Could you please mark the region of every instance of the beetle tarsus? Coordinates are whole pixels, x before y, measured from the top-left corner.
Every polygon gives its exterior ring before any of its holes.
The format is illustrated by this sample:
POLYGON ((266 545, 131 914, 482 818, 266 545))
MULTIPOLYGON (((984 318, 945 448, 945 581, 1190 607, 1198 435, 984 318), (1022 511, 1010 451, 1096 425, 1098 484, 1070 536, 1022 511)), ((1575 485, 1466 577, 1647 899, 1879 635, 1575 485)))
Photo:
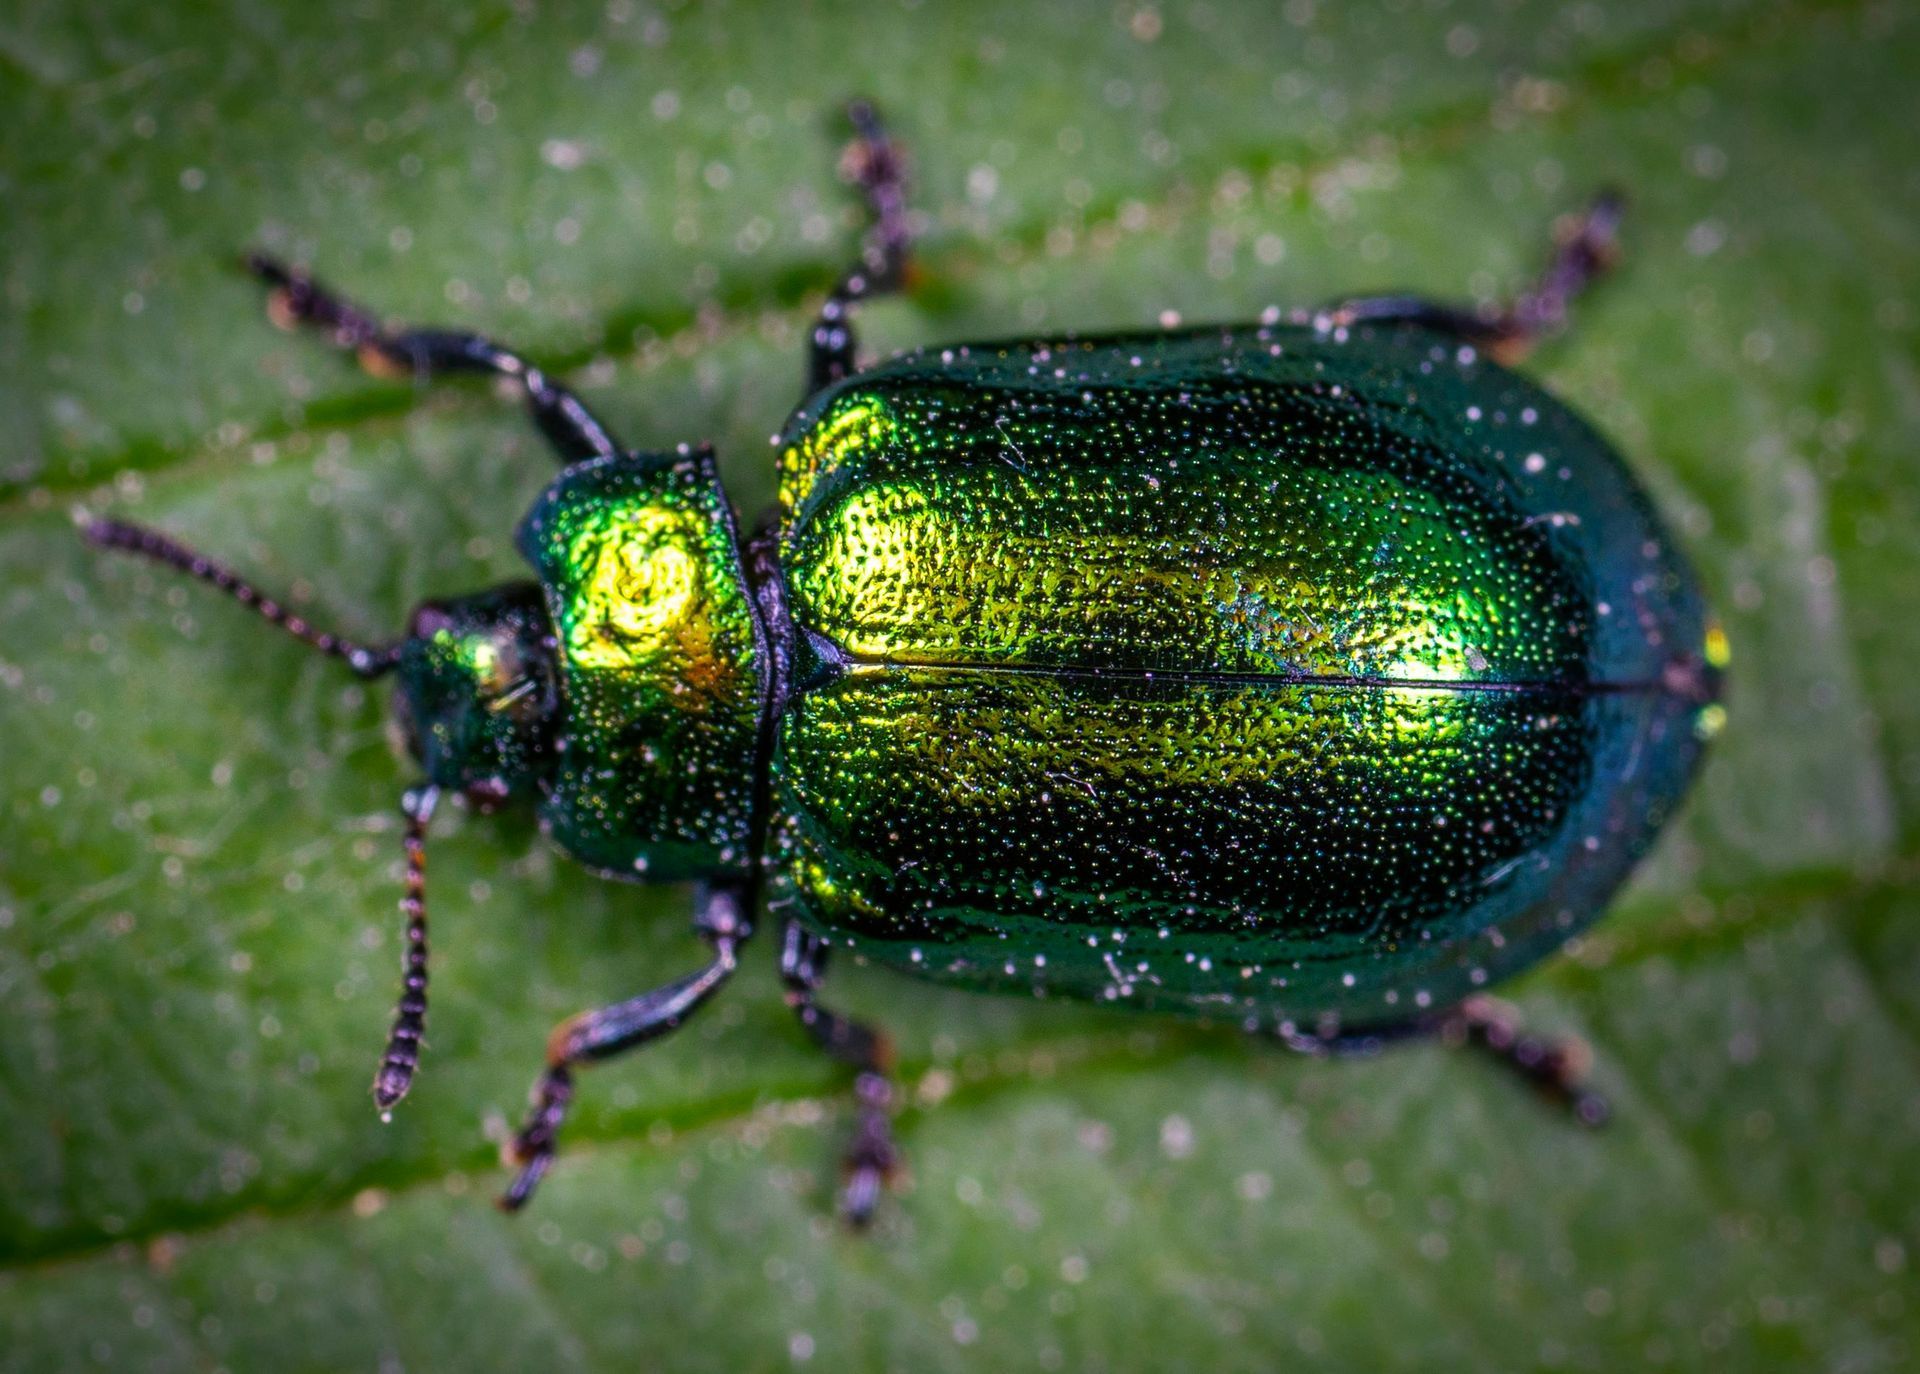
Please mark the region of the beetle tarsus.
POLYGON ((781 975, 787 986, 787 1002, 812 1040, 833 1058, 856 1069, 855 1092, 858 1114, 854 1131, 843 1157, 842 1215, 850 1226, 860 1230, 870 1223, 879 1199, 900 1168, 900 1158, 890 1126, 894 1092, 889 1072, 892 1056, 890 1041, 878 1029, 820 1006, 815 997, 825 972, 828 950, 826 943, 791 920, 783 927, 781 942, 781 975))
POLYGON ((856 1080, 855 1093, 859 1116, 845 1155, 839 1208, 848 1227, 862 1231, 871 1224, 881 1198, 893 1182, 900 1167, 900 1157, 891 1130, 892 1085, 887 1075, 879 1072, 862 1072, 856 1080))
POLYGON ((855 264, 846 272, 822 306, 810 338, 809 391, 815 391, 852 373, 856 366, 857 338, 850 320, 855 303, 902 289, 908 275, 912 228, 905 195, 905 161, 898 142, 889 136, 870 101, 850 101, 846 112, 856 136, 842 156, 842 174, 862 189, 873 221, 855 264))
POLYGON ((1584 1084, 1591 1066, 1591 1052, 1583 1042, 1570 1039, 1557 1040, 1526 1034, 1509 1008, 1490 997, 1470 998, 1440 1021, 1439 1033, 1446 1042, 1480 1049, 1520 1076, 1543 1097, 1567 1110, 1579 1124, 1593 1129, 1606 1124, 1611 1112, 1607 1099, 1584 1084))
POLYGON ((848 103, 847 115, 856 135, 842 155, 841 170, 846 178, 861 188, 874 220, 862 255, 875 270, 874 290, 897 287, 899 274, 904 271, 911 232, 905 193, 907 164, 900 144, 889 136, 872 102, 857 99, 848 103))
POLYGON ((278 327, 291 330, 306 325, 328 331, 337 346, 356 350, 381 341, 384 331, 379 321, 302 271, 264 254, 250 252, 242 258, 245 269, 268 286, 268 316, 278 327))
POLYGON ((563 1063, 548 1067, 536 1084, 531 1111, 525 1124, 508 1143, 503 1153, 505 1163, 520 1166, 514 1180, 497 1201, 503 1211, 514 1212, 524 1207, 551 1166, 556 1150, 556 1138, 574 1095, 571 1070, 563 1063))
POLYGON ((1316 313, 1312 318, 1322 330, 1337 330, 1363 324, 1410 324, 1459 338, 1484 349, 1502 364, 1512 365, 1524 359, 1543 339, 1565 330, 1572 302, 1618 261, 1618 232, 1626 204, 1623 193, 1611 188, 1600 191, 1583 211, 1563 221, 1555 235, 1555 248, 1535 284, 1505 304, 1479 308, 1435 301, 1422 296, 1393 294, 1347 299, 1316 313))
POLYGON ((527 1160, 508 1189, 496 1201, 497 1208, 510 1214, 519 1212, 529 1200, 552 1163, 554 1152, 550 1147, 527 1160))

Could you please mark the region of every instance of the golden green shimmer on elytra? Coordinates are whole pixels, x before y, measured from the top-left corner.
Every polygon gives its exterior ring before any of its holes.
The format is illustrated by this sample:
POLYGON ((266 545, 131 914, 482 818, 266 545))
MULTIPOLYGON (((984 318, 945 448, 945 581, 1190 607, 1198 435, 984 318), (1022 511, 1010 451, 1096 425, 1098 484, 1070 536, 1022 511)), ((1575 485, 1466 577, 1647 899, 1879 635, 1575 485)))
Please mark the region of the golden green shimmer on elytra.
POLYGON ((1596 915, 1672 809, 1694 768, 1712 696, 1708 622, 1694 581, 1646 501, 1603 442, 1550 395, 1455 343, 1412 329, 1360 331, 1350 338, 1282 327, 917 352, 853 378, 811 400, 783 435, 777 553, 807 661, 775 728, 770 846, 774 907, 873 958, 937 979, 1315 1024, 1377 1025, 1406 1019, 1538 958, 1596 915))
POLYGON ((882 385, 845 392, 792 452, 789 510, 805 505, 783 550, 795 603, 836 629, 835 638, 851 656, 870 661, 1177 670, 1491 682, 1559 680, 1581 669, 1591 614, 1540 530, 1513 512, 1477 501, 1464 478, 1420 470, 1417 454, 1356 469, 1341 446, 1353 441, 1310 410, 1239 407, 1231 430, 1173 396, 1146 396, 1096 425, 1076 415, 1062 425, 1058 398, 1005 397, 990 416, 966 416, 964 397, 933 386, 887 395, 882 385))

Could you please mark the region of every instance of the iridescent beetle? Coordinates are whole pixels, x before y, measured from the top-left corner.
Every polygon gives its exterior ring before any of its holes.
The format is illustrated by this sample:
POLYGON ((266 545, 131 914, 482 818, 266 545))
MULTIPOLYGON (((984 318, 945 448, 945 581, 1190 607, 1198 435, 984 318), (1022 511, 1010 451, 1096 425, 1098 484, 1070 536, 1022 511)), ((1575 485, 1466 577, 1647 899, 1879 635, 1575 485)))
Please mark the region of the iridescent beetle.
POLYGON ((1378 297, 1251 325, 924 350, 858 371, 849 308, 903 283, 910 235, 899 154, 868 107, 856 104, 850 164, 876 219, 861 258, 828 298, 812 334, 808 393, 779 438, 779 504, 743 547, 709 450, 626 451, 574 395, 513 352, 471 334, 390 328, 286 266, 253 258, 280 321, 317 326, 372 367, 422 379, 475 371, 516 381, 566 467, 521 524, 517 543, 538 578, 420 607, 399 642, 371 648, 317 630, 218 565, 151 529, 89 517, 86 536, 209 581, 366 678, 397 674, 396 711, 426 780, 406 794, 405 990, 373 1092, 382 1111, 406 1094, 420 1054, 428 977, 421 848, 438 796, 458 791, 481 809, 530 800, 558 846, 608 878, 701 880, 694 924, 713 956, 698 972, 561 1024, 510 1157, 520 1168, 502 1203, 523 1205, 551 1163, 577 1067, 671 1032, 728 980, 764 897, 791 1005, 815 1041, 855 1069, 860 1116, 846 1159, 845 1213, 864 1222, 894 1166, 885 1037, 815 1000, 832 947, 946 984, 1090 999, 1237 1022, 1305 1051, 1369 1047, 1406 1032, 1435 1032, 1486 1046, 1591 1123, 1605 1114, 1570 1049, 1520 1035, 1480 988, 1544 957, 1593 920, 1676 806, 1714 729, 1725 644, 1673 542, 1609 446, 1561 403, 1500 365, 1563 323, 1567 303, 1610 257, 1619 207, 1605 197, 1569 227, 1537 288, 1495 312, 1378 297))

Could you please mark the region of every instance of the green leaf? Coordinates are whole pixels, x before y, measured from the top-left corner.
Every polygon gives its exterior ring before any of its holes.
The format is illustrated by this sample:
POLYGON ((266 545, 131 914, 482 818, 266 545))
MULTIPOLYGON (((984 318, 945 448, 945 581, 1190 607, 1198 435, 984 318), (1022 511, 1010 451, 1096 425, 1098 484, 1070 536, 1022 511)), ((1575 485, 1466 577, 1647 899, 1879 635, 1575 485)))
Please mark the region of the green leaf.
POLYGON ((1338 5, 601 5, 168 6, 27 0, 0 31, 0 915, 0 1369, 777 1368, 1904 1368, 1920 1342, 1920 697, 1910 687, 1920 589, 1920 191, 1910 147, 1920 21, 1898 4, 1338 5), (380 698, 198 588, 82 548, 65 514, 76 501, 156 522, 241 565, 322 623, 377 638, 415 601, 516 573, 508 532, 551 468, 523 418, 478 387, 425 392, 368 379, 312 340, 273 334, 232 255, 254 244, 299 257, 383 312, 483 327, 564 369, 631 443, 713 439, 743 507, 770 495, 766 440, 797 396, 809 309, 846 260, 860 221, 832 174, 842 98, 873 95, 912 147, 925 283, 863 315, 869 344, 1238 315, 1385 286, 1486 297, 1532 270, 1552 218, 1604 182, 1632 192, 1626 262, 1536 366, 1616 437, 1700 562, 1736 646, 1729 727, 1688 813, 1607 924, 1511 991, 1534 1025, 1588 1039, 1617 1120, 1583 1135, 1474 1062, 1418 1046, 1359 1063, 1303 1062, 1224 1032, 1083 1009, 947 995, 858 968, 835 974, 833 995, 895 1030, 911 1102, 899 1122, 913 1177, 871 1237, 848 1237, 829 1218, 847 1084, 791 1026, 763 948, 725 1000, 671 1041, 587 1075, 560 1165, 529 1216, 497 1216, 488 1130, 517 1115, 549 1025, 691 966, 685 892, 601 884, 553 855, 526 819, 444 819, 431 842, 436 972, 431 1048, 415 1096, 383 1126, 365 1094, 397 984, 398 789, 380 698))

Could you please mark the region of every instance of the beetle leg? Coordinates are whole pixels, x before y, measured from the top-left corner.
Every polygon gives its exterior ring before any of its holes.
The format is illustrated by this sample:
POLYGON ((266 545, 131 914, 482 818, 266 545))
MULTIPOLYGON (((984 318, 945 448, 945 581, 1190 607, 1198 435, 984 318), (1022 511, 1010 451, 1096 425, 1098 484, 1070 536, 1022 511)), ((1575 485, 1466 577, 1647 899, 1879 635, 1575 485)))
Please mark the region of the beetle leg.
POLYGON ((1357 1032, 1299 1030, 1289 1023, 1279 1027, 1279 1037, 1288 1048, 1302 1054, 1359 1056, 1376 1054, 1389 1045, 1419 1038, 1435 1037, 1448 1046, 1478 1048, 1515 1073, 1547 1099, 1569 1110, 1580 1124, 1593 1128, 1605 1124, 1610 1110, 1604 1097, 1583 1085, 1592 1057, 1584 1044, 1576 1040, 1550 1040, 1523 1032, 1511 1007, 1488 996, 1475 996, 1431 1020, 1412 1020, 1357 1032))
POLYGON ((1476 995, 1440 1018, 1435 1029, 1444 1043, 1474 1047, 1488 1053, 1517 1074, 1549 1100, 1569 1110, 1580 1124, 1593 1128, 1605 1124, 1610 1111, 1606 1098, 1584 1085, 1592 1054, 1581 1041, 1544 1039, 1523 1032, 1510 1008, 1489 997, 1476 995))
POLYGON ((850 319, 853 305, 863 299, 900 290, 906 279, 911 230, 905 195, 904 162, 899 146, 886 132, 871 103, 854 100, 847 109, 856 136, 842 160, 843 175, 860 186, 874 218, 859 259, 835 287, 822 307, 810 335, 809 394, 854 372, 857 342, 850 319))
POLYGON ((565 463, 620 454, 620 445, 577 396, 521 356, 476 334, 457 331, 389 327, 303 273, 263 255, 251 254, 244 260, 248 270, 270 286, 268 314, 286 329, 307 325, 326 332, 336 346, 355 352, 366 371, 383 377, 410 378, 422 384, 453 373, 489 373, 510 379, 522 389, 536 424, 565 463))
POLYGON ((899 1168, 899 1155, 891 1134, 890 1113, 894 1094, 889 1074, 892 1058, 891 1043, 882 1031, 819 1006, 814 997, 824 976, 828 952, 826 943, 789 920, 782 930, 781 975, 787 986, 786 1000, 815 1043, 835 1059, 856 1069, 855 1092, 859 1113, 854 1133, 843 1158, 844 1182, 840 1202, 843 1217, 855 1228, 864 1228, 871 1220, 883 1189, 899 1168))
POLYGON ((695 931, 713 947, 713 958, 700 970, 624 1002, 580 1014, 555 1027, 548 1044, 548 1067, 534 1085, 530 1115, 503 1151, 507 1164, 520 1166, 518 1174, 498 1202, 504 1210, 515 1211, 523 1207, 553 1162, 557 1135, 573 1096, 573 1069, 580 1064, 607 1058, 673 1032, 736 972, 738 947, 750 936, 751 894, 743 884, 715 884, 702 888, 695 917, 695 931))
POLYGON ((1509 302, 1484 310, 1438 302, 1417 296, 1392 295, 1345 300, 1316 314, 1315 321, 1330 329, 1365 323, 1408 323, 1452 335, 1486 348, 1499 361, 1510 364, 1521 360, 1542 339, 1565 329, 1570 303, 1617 259, 1617 231, 1624 208, 1624 198, 1616 192, 1602 191, 1582 213, 1565 221, 1556 235, 1556 248, 1535 285, 1509 302))

